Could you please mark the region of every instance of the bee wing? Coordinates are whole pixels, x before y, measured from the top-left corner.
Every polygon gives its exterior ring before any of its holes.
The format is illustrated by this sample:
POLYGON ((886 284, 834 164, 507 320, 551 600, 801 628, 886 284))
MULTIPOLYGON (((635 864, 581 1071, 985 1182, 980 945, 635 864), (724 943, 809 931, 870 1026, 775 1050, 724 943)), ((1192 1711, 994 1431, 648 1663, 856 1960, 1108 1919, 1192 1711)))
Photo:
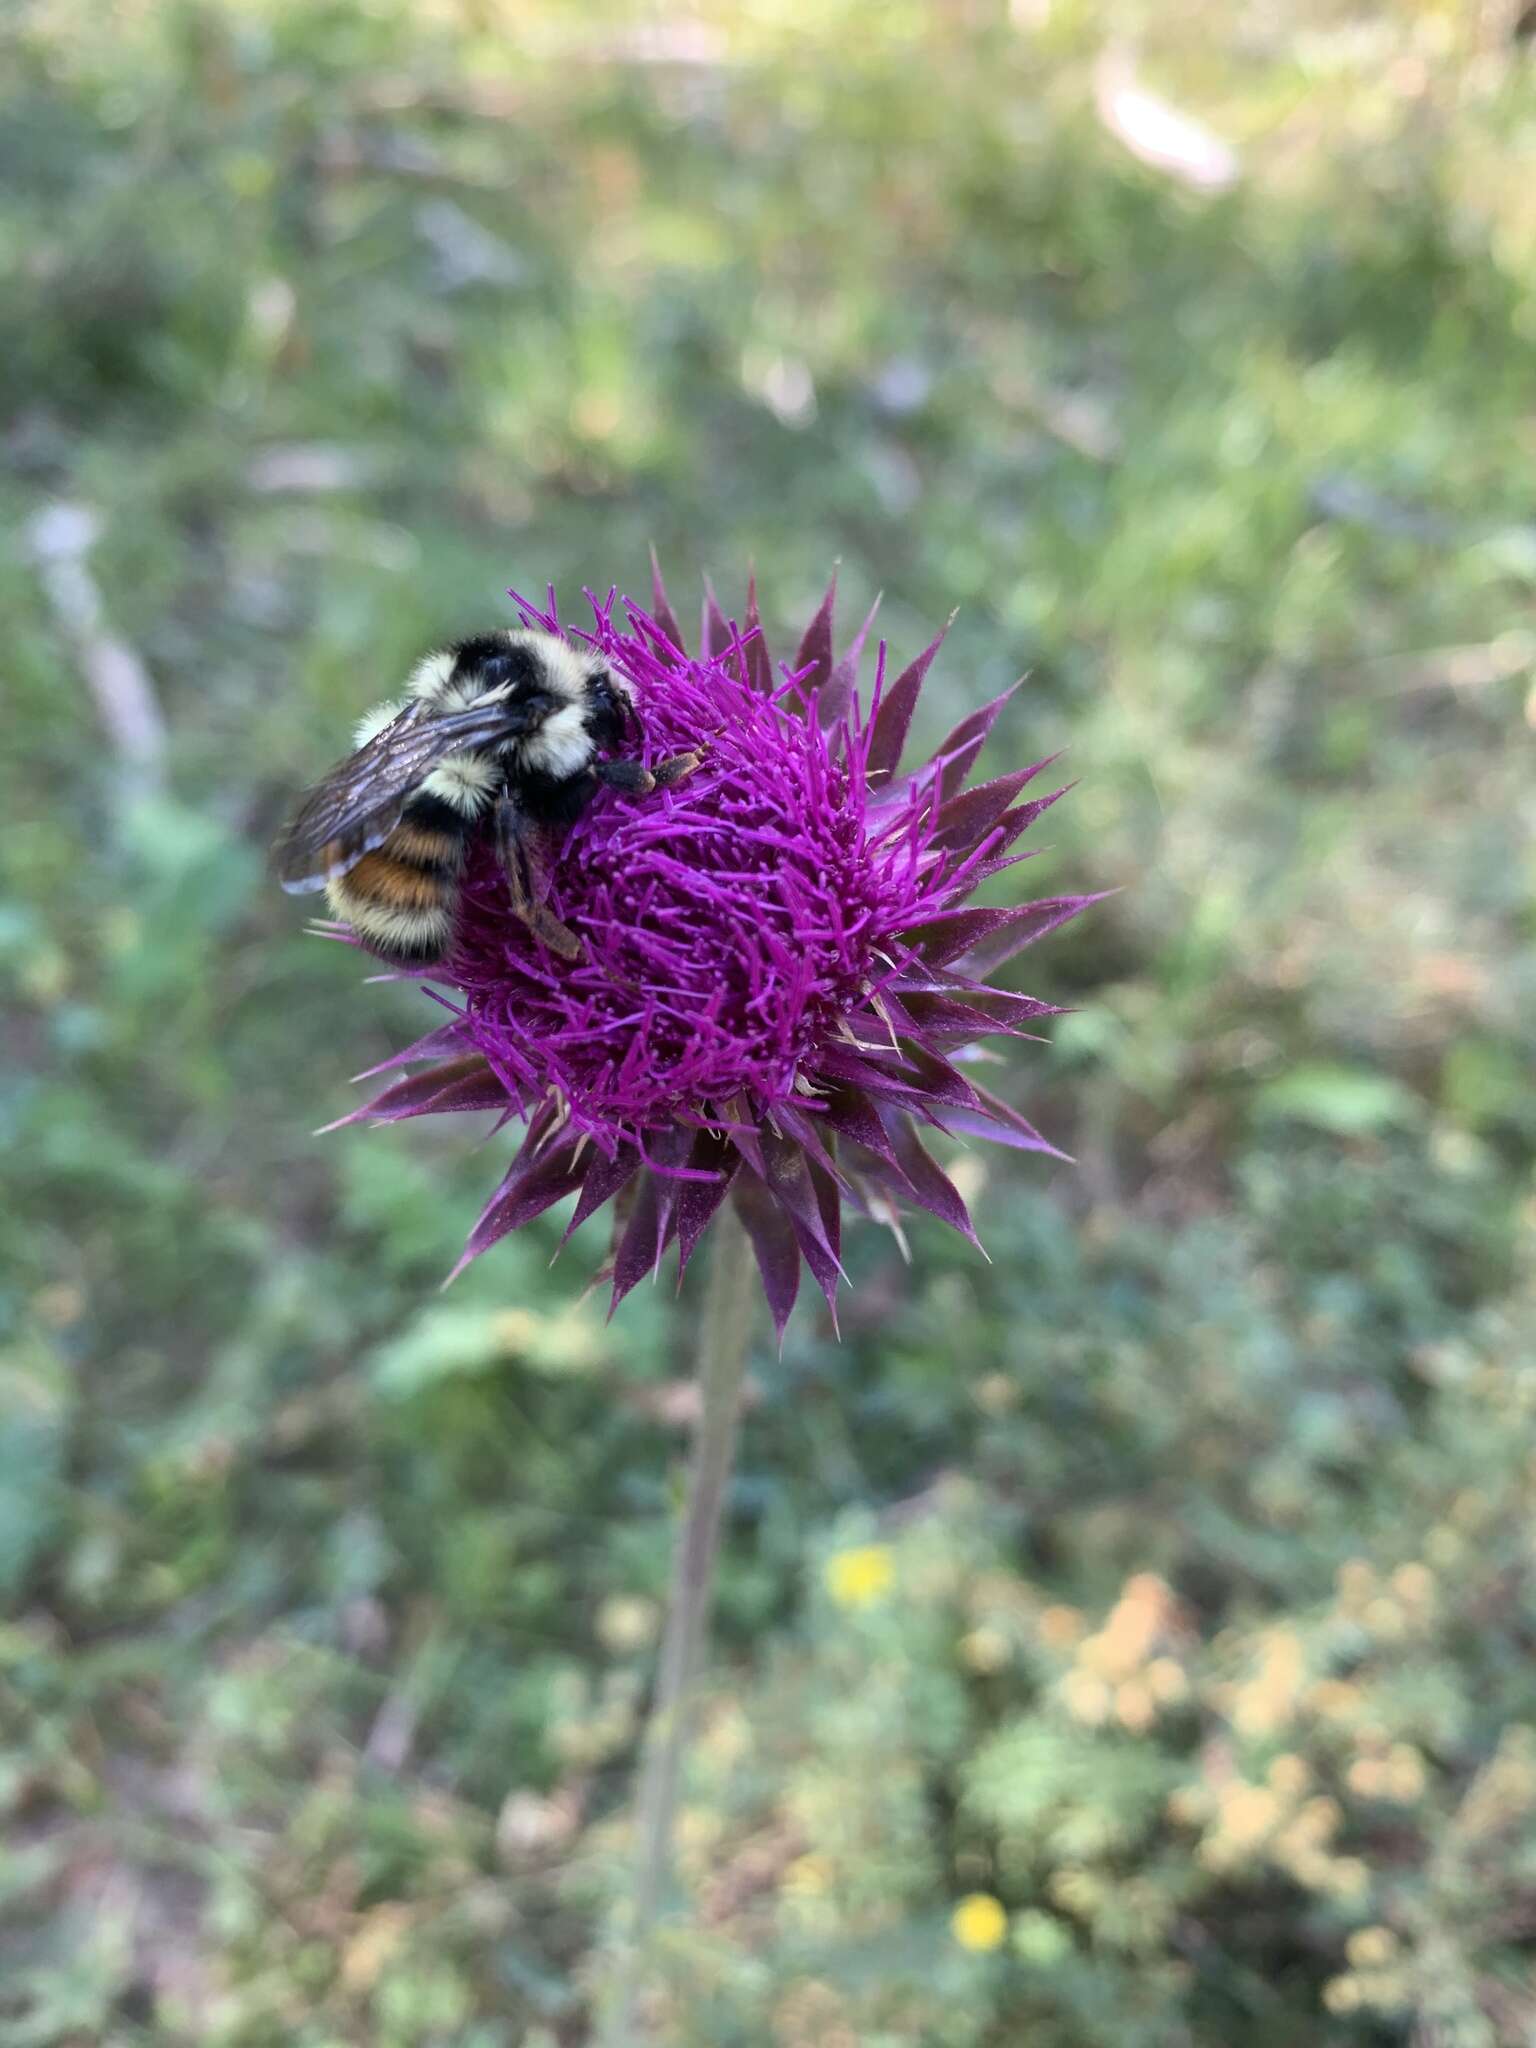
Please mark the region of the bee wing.
POLYGON ((440 713, 416 699, 385 728, 339 764, 309 792, 273 848, 273 865, 283 888, 293 894, 320 890, 330 878, 344 873, 389 836, 424 777, 441 761, 528 728, 535 714, 501 697, 457 712, 440 713))

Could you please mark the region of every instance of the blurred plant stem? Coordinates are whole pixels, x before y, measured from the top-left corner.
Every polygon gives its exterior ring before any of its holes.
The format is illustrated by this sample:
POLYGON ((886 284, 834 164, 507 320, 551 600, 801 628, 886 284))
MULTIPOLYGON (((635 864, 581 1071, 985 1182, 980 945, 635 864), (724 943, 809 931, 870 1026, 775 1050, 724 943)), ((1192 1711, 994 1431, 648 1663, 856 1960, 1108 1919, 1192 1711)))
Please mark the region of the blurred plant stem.
POLYGON ((735 1457, 753 1320, 755 1273, 751 1243, 733 1204, 725 1204, 714 1225, 710 1273, 696 1358, 700 1405, 674 1565, 654 1700, 644 1742, 636 1802, 636 1859, 631 1911, 611 2014, 602 2037, 608 2048, 631 2048, 644 2037, 636 2022, 657 1919, 672 1873, 673 1835, 682 1770, 690 1732, 694 1690, 712 1602, 724 1499, 735 1457))

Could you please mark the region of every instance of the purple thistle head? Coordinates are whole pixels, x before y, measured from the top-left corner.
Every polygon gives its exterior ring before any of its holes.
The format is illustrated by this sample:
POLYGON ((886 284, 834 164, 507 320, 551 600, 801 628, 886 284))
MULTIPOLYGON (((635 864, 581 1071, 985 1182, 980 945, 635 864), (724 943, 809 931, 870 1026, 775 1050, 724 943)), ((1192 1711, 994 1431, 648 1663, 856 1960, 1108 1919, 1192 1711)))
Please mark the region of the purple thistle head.
MULTIPOLYGON (((1096 899, 1058 896, 1010 908, 965 907, 975 884, 1013 862, 1018 837, 1063 791, 1023 796, 1049 760, 967 789, 966 782, 1006 696, 966 716, 924 765, 902 773, 900 760, 918 696, 943 634, 892 680, 880 645, 867 701, 856 686, 869 624, 834 658, 833 584, 803 637, 794 663, 774 672, 751 589, 740 629, 706 597, 699 654, 690 657, 658 576, 650 610, 591 599, 593 623, 582 635, 632 687, 648 763, 701 747, 704 761, 685 781, 642 797, 605 789, 566 833, 549 872, 549 908, 582 942, 580 961, 558 958, 511 909, 495 849, 481 844, 466 869, 452 954, 429 978, 454 991, 449 1020, 376 1071, 412 1068, 346 1121, 390 1121, 438 1111, 485 1111, 526 1124, 521 1148, 471 1234, 464 1262, 569 1195, 578 1197, 567 1235, 606 1203, 615 1206, 609 1278, 614 1306, 677 1245, 680 1275, 723 1202, 734 1200, 751 1237, 775 1325, 782 1334, 805 1261, 835 1313, 843 1200, 888 1223, 914 1203, 975 1239, 963 1200, 921 1142, 924 1127, 1050 1153, 1033 1126, 964 1071, 981 1037, 1025 1034, 1051 1005, 988 985, 989 971, 1096 899)), ((517 598, 527 624, 561 631, 552 592, 545 610, 517 598)))

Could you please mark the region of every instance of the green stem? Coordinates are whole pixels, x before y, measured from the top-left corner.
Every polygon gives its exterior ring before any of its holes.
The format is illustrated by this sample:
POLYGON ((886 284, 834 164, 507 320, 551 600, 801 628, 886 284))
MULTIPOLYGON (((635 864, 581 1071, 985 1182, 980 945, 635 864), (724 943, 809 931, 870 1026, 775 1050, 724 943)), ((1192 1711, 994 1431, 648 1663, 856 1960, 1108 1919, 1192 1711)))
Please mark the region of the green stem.
POLYGON ((637 1851, 631 1917, 610 2027, 603 2036, 609 2048, 636 2048, 638 2011, 655 1928, 672 1870, 674 1825, 700 1659, 711 1607, 724 1501, 735 1454, 750 1345, 755 1272, 751 1243, 732 1203, 715 1219, 710 1273, 697 1357, 700 1411, 693 1445, 654 1698, 645 1738, 636 1803, 637 1851))

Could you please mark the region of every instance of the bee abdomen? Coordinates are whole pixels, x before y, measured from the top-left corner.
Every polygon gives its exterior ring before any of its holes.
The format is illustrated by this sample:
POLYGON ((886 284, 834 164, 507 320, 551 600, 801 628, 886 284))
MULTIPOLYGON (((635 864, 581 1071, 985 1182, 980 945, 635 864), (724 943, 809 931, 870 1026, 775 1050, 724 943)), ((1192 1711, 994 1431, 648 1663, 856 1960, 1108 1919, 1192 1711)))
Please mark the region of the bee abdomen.
POLYGON ((445 871, 434 867, 424 867, 393 854, 393 838, 378 849, 362 857, 344 878, 352 895, 362 897, 386 909, 398 911, 423 911, 438 908, 446 898, 453 878, 445 871))
POLYGON ((388 838, 330 884, 331 905, 373 949, 400 963, 425 963, 440 959, 451 941, 464 848, 464 831, 435 817, 432 799, 416 799, 388 838))
POLYGON ((464 853, 464 835, 462 830, 446 831, 418 822, 413 813, 413 808, 407 811, 399 824, 377 851, 394 864, 429 874, 457 875, 462 865, 464 853))

